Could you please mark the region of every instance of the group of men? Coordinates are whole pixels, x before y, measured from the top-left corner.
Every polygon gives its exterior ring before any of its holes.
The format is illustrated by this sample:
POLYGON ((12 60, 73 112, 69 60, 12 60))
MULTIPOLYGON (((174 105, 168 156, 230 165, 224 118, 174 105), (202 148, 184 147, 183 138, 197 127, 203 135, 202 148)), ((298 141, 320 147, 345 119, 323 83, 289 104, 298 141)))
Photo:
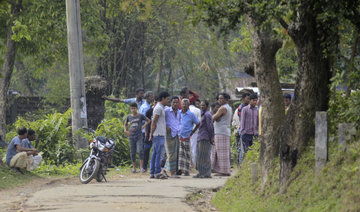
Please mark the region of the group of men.
POLYGON ((152 148, 152 153, 150 163, 150 178, 162 179, 173 178, 178 178, 182 175, 189 176, 191 167, 197 168, 198 173, 192 177, 197 178, 210 178, 212 172, 222 176, 230 176, 231 172, 230 161, 230 140, 231 132, 230 127, 232 115, 232 110, 228 103, 230 96, 225 93, 220 93, 217 97, 217 102, 212 105, 211 112, 208 110, 209 106, 209 102, 205 100, 199 101, 199 95, 185 87, 180 91, 180 97, 174 96, 170 97, 168 92, 161 92, 155 97, 151 90, 145 93, 143 89, 136 89, 136 98, 128 99, 120 99, 104 97, 104 99, 119 102, 129 103, 131 114, 128 115, 124 123, 124 131, 129 137, 130 150, 132 163, 133 167, 131 172, 136 172, 136 152, 139 157, 140 172, 146 172, 149 160, 150 149, 152 148))
POLYGON ((21 173, 23 169, 24 170, 30 171, 35 169, 40 163, 43 158, 38 154, 38 150, 36 148, 38 144, 37 141, 34 148, 31 142, 35 140, 35 131, 30 129, 28 130, 24 127, 18 129, 18 135, 13 138, 8 146, 6 157, 6 162, 9 167, 21 173))
MULTIPOLYGON (((235 128, 235 132, 237 148, 238 153, 239 157, 237 158, 238 164, 242 164, 242 159, 245 153, 248 151, 249 147, 253 145, 253 139, 261 135, 261 118, 262 108, 260 105, 260 99, 258 99, 257 94, 243 93, 242 96, 242 102, 235 111, 233 115, 233 119, 232 124, 235 128)), ((287 93, 283 94, 285 109, 286 114, 291 103, 291 95, 287 93)))

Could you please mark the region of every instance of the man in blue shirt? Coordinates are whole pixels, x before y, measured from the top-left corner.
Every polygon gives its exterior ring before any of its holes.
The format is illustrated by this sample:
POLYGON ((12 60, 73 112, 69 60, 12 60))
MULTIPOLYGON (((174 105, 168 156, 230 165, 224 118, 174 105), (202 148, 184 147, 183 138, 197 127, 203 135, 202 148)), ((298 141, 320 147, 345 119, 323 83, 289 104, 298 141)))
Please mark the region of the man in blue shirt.
POLYGON ((144 89, 142 88, 138 88, 136 91, 136 96, 135 98, 123 99, 114 98, 110 98, 104 95, 105 96, 102 96, 103 99, 115 102, 119 102, 127 104, 131 104, 132 102, 136 102, 139 108, 145 103, 144 94, 144 89))
POLYGON ((142 115, 146 115, 147 110, 151 108, 151 104, 154 100, 154 96, 152 91, 147 91, 145 94, 145 101, 141 106, 140 108, 139 106, 139 113, 144 114, 142 115))
POLYGON ((200 123, 195 114, 190 111, 189 109, 190 101, 187 99, 182 99, 182 109, 180 114, 181 116, 181 123, 180 136, 179 141, 180 139, 179 160, 179 168, 185 176, 189 176, 190 166, 191 161, 190 150, 190 138, 199 127, 200 123), (195 127, 193 126, 196 125, 195 127))
POLYGON ((20 169, 26 169, 30 166, 32 165, 33 161, 31 156, 36 154, 38 153, 37 149, 31 148, 27 148, 21 147, 21 141, 27 137, 27 130, 24 126, 23 128, 18 129, 18 136, 14 137, 10 143, 7 150, 6 157, 6 161, 8 166, 17 170, 21 172, 20 169))
POLYGON ((165 111, 166 129, 167 131, 165 144, 165 148, 167 156, 166 164, 165 165, 165 169, 169 171, 171 175, 172 178, 176 177, 176 173, 178 166, 178 159, 179 141, 180 125, 181 121, 180 114, 180 110, 178 109, 179 105, 179 97, 175 96, 171 98, 171 107, 166 108, 165 111))

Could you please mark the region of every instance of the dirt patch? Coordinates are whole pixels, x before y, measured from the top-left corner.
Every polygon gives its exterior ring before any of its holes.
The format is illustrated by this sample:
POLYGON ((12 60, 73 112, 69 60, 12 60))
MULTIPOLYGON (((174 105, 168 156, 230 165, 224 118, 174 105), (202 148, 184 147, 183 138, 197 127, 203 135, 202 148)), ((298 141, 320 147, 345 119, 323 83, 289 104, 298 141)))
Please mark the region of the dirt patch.
POLYGON ((194 210, 200 212, 219 211, 218 209, 211 205, 211 201, 214 196, 216 193, 220 188, 219 186, 218 188, 197 190, 196 192, 189 194, 186 197, 186 203, 191 206, 194 210))

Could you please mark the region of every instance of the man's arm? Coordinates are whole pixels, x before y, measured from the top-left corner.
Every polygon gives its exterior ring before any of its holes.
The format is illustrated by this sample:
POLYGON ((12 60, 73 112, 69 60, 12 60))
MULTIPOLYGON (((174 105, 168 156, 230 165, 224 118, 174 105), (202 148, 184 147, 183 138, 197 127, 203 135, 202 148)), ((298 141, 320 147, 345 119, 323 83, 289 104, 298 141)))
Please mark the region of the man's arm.
POLYGON ((38 150, 37 149, 33 149, 21 147, 21 145, 17 144, 16 147, 19 152, 27 152, 28 156, 29 155, 37 154, 38 152, 38 150))
POLYGON ((213 115, 213 120, 215 121, 219 121, 220 118, 227 113, 227 111, 225 107, 220 107, 218 111, 213 115))
POLYGON ((153 134, 157 126, 157 122, 159 118, 159 115, 155 114, 152 121, 150 133, 149 137, 149 141, 151 141, 153 136, 153 134))
POLYGON ((212 142, 213 144, 214 138, 214 129, 213 120, 211 115, 205 115, 205 118, 208 131, 211 144, 212 142))
POLYGON ((126 119, 126 121, 124 123, 124 133, 128 136, 131 134, 129 133, 131 132, 127 131, 128 119, 126 119))
POLYGON ((191 102, 195 102, 199 97, 199 95, 195 92, 191 90, 189 90, 189 93, 193 96, 189 97, 189 99, 191 102))
POLYGON ((117 98, 112 98, 108 97, 105 95, 102 96, 103 99, 115 102, 125 102, 121 99, 117 98))
POLYGON ((241 123, 240 125, 241 133, 240 131, 241 135, 243 135, 245 131, 244 126, 245 128, 245 121, 247 113, 246 114, 246 109, 244 109, 246 108, 242 109, 241 119, 241 123))

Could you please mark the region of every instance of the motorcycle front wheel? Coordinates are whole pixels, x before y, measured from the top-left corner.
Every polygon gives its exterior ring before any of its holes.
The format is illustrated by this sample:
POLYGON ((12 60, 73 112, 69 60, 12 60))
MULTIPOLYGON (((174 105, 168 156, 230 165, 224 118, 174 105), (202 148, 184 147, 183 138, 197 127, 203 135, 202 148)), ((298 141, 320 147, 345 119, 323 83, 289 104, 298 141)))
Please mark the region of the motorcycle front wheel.
POLYGON ((98 173, 96 177, 97 182, 100 182, 104 179, 102 174, 101 171, 99 172, 98 173))
POLYGON ((97 160, 93 158, 91 158, 88 166, 87 168, 85 164, 81 169, 79 178, 81 183, 86 184, 90 182, 97 174, 99 170, 100 164, 101 163, 97 160))

